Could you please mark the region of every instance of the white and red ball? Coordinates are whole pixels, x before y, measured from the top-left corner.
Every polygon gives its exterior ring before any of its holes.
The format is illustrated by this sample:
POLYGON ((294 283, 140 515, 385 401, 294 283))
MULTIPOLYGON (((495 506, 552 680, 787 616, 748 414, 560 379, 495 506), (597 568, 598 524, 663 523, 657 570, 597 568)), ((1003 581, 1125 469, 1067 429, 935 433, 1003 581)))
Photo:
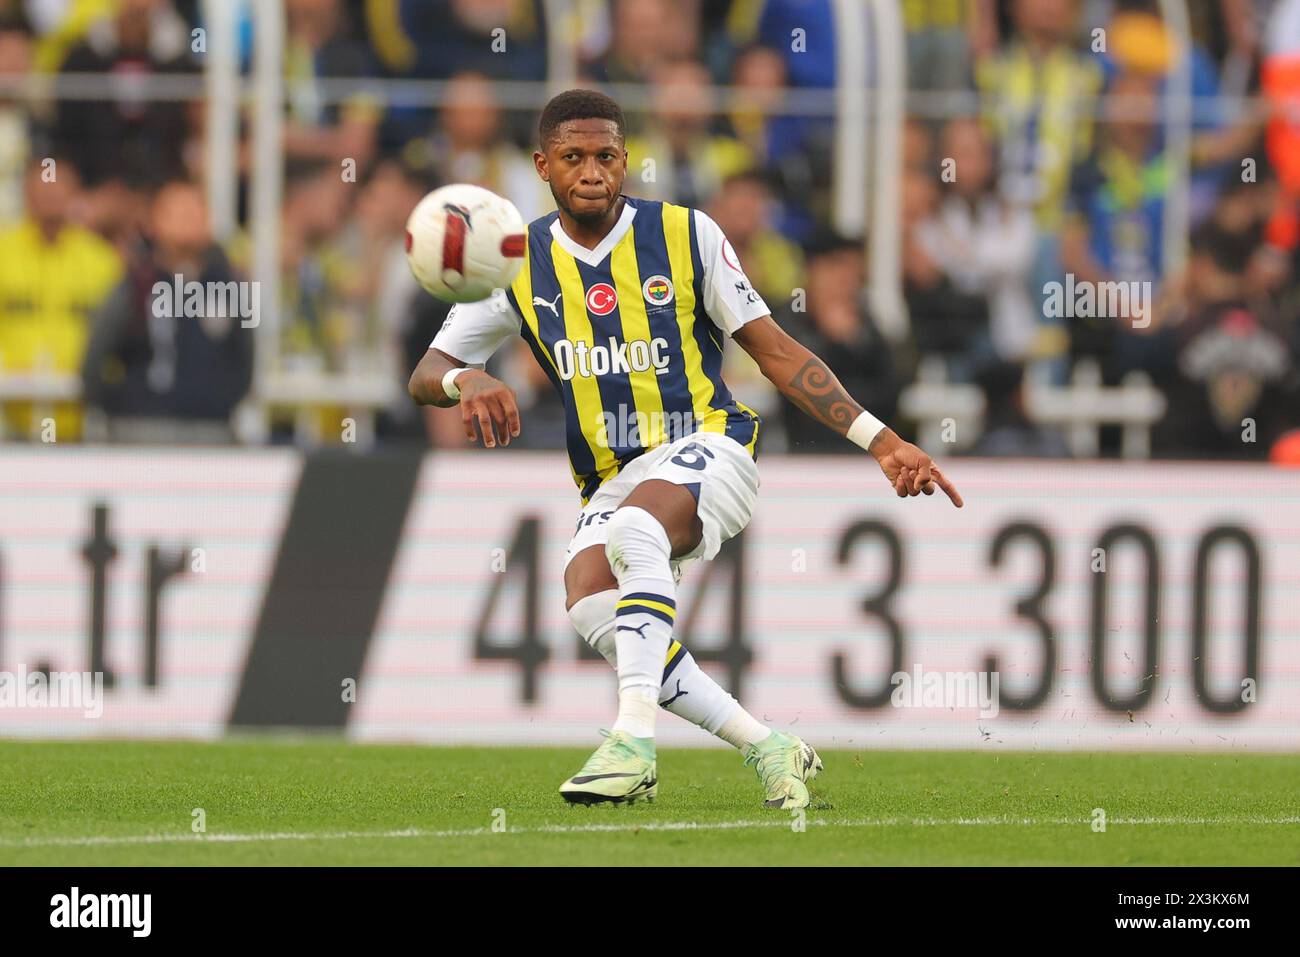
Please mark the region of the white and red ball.
POLYGON ((489 298, 495 289, 509 287, 521 268, 526 244, 526 226, 513 203, 487 189, 469 184, 451 184, 431 192, 420 201, 409 216, 406 227, 406 252, 413 274, 422 287, 439 299, 450 302, 473 302, 489 298))

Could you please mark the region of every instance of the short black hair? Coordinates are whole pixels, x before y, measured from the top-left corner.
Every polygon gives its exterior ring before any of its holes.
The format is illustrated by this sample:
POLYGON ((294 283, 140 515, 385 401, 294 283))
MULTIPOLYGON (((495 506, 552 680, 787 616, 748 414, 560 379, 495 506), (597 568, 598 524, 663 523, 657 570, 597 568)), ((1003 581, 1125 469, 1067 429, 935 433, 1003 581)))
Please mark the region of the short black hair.
POLYGON ((556 134, 559 127, 565 122, 581 119, 600 119, 615 122, 620 139, 626 139, 626 125, 622 109, 612 98, 598 91, 585 89, 573 89, 558 94, 549 101, 541 113, 538 130, 540 143, 543 149, 556 134))

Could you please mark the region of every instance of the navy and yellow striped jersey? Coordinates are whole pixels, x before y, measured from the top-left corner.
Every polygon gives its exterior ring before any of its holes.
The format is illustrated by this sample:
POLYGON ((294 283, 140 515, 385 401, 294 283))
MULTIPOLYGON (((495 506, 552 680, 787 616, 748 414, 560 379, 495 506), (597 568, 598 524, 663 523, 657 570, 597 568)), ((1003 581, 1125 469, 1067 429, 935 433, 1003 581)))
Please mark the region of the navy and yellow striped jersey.
POLYGON ((510 335, 520 334, 564 401, 568 455, 584 504, 602 483, 646 450, 699 430, 726 433, 756 457, 761 419, 753 410, 734 399, 721 377, 724 337, 769 311, 744 274, 735 253, 716 224, 702 212, 668 204, 625 197, 620 221, 593 251, 579 245, 563 232, 556 212, 530 223, 524 265, 504 299, 457 305, 431 345, 470 365, 483 363, 510 335))

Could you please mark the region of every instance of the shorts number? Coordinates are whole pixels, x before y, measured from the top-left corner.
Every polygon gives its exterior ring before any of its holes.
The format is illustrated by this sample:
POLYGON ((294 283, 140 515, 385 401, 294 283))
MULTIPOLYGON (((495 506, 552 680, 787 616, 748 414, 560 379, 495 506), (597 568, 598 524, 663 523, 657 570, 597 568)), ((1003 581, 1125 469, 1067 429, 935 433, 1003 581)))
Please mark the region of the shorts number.
POLYGON ((671 463, 695 470, 703 470, 707 464, 705 458, 715 458, 714 453, 705 446, 693 441, 684 447, 681 451, 671 459, 671 463))

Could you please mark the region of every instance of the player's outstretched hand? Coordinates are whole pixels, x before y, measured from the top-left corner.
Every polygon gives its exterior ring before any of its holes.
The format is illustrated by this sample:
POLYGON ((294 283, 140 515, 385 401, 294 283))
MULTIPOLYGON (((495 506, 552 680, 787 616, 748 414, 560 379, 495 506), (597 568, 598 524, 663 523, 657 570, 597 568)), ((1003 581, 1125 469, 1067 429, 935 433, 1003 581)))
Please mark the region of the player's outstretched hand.
POLYGON ((475 429, 476 421, 486 448, 496 447, 498 436, 501 445, 508 446, 511 438, 520 435, 520 419, 515 392, 508 385, 480 370, 473 370, 457 378, 457 383, 460 390, 459 406, 467 438, 471 443, 479 437, 475 429))
POLYGON ((956 507, 962 507, 963 499, 952 483, 946 478, 928 455, 918 447, 902 440, 889 431, 873 444, 872 451, 886 477, 899 497, 914 496, 923 493, 931 496, 937 487, 944 491, 956 507))

